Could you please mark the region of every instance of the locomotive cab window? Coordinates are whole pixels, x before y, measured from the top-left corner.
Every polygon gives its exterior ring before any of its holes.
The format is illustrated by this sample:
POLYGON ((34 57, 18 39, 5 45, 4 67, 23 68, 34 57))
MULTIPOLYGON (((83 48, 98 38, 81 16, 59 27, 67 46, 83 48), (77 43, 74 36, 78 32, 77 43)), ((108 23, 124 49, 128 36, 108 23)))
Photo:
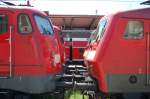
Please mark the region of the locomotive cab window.
POLYGON ((93 30, 91 33, 91 35, 89 39, 88 40, 89 43, 91 43, 95 37, 96 33, 96 30, 93 30))
POLYGON ((0 34, 7 32, 8 28, 8 16, 4 15, 0 15, 0 34))
POLYGON ((48 18, 39 16, 37 15, 34 16, 34 17, 37 25, 40 32, 40 33, 44 34, 51 35, 53 34, 53 30, 49 20, 48 18))
POLYGON ((20 14, 18 18, 18 24, 19 28, 18 26, 19 30, 19 33, 26 34, 31 33, 33 29, 32 28, 30 20, 28 16, 29 15, 21 14, 20 14))
POLYGON ((102 19, 99 23, 99 24, 94 34, 92 35, 94 35, 92 41, 99 41, 102 37, 106 28, 107 20, 108 19, 102 19))
POLYGON ((142 21, 128 21, 124 34, 124 38, 129 39, 142 39, 144 35, 144 25, 142 21))

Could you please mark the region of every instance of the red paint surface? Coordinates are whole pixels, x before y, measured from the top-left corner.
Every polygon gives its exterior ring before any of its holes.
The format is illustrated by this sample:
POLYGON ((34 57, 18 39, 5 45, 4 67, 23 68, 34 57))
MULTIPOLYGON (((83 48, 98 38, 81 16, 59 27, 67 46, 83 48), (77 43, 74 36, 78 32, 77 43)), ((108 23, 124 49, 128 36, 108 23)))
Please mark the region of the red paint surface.
MULTIPOLYGON (((37 13, 35 14, 45 17, 47 17, 45 13, 30 8, 26 8, 8 7, 10 8, 5 7, 1 7, 0 9, 0 13, 2 14, 6 14, 8 17, 9 24, 8 22, 8 24, 13 26, 12 33, 12 72, 13 76, 32 75, 36 76, 41 75, 47 75, 57 73, 59 68, 61 68, 61 66, 55 66, 59 64, 54 64, 54 59, 53 55, 57 53, 60 54, 59 44, 57 44, 57 36, 51 35, 44 35, 39 32, 35 21, 33 15, 33 14, 37 13), (22 34, 18 33, 17 22, 17 18, 20 13, 27 14, 29 17, 34 31, 32 33, 28 34, 22 34)), ((9 48, 9 41, 6 41, 6 39, 9 39, 9 28, 8 31, 6 33, 0 34, 0 75, 4 76, 2 75, 8 76, 10 71, 9 62, 9 55, 10 57, 9 48)), ((61 69, 59 69, 60 72, 61 69)))

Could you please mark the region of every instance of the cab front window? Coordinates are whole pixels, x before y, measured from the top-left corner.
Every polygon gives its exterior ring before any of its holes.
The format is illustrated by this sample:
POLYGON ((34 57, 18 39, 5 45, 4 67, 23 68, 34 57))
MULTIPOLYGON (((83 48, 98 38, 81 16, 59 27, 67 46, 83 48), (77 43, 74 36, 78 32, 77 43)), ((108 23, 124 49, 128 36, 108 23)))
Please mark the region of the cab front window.
POLYGON ((91 43, 94 39, 95 37, 96 39, 97 30, 93 30, 91 33, 91 35, 89 39, 89 43, 91 43))
POLYGON ((41 34, 53 35, 51 34, 53 34, 53 30, 49 20, 48 18, 39 16, 37 15, 34 16, 34 17, 39 30, 41 34))
POLYGON ((91 42, 97 41, 100 40, 104 33, 105 29, 106 29, 107 19, 104 19, 100 20, 100 21, 96 30, 94 31, 93 32, 91 36, 91 42))

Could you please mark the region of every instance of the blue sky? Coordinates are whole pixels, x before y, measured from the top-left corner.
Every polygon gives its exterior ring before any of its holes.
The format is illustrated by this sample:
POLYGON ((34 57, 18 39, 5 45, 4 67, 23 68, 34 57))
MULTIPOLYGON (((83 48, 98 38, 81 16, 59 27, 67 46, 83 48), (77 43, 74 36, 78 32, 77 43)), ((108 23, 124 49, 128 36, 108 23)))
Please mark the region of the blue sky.
MULTIPOLYGON (((50 14, 70 14, 87 15, 96 15, 94 14, 100 15, 104 15, 116 12, 117 11, 121 11, 131 9, 147 7, 150 7, 150 6, 140 5, 140 1, 141 2, 145 0, 30 0, 31 4, 37 8, 42 10, 46 10, 49 11, 50 14)), ((22 2, 15 2, 18 3, 23 3, 26 1, 22 0, 17 0, 22 2)))

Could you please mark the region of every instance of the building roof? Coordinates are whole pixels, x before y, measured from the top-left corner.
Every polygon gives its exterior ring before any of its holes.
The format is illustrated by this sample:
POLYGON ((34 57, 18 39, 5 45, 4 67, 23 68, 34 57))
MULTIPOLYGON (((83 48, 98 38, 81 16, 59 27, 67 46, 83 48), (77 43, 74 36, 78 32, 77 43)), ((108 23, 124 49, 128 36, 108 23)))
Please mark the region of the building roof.
POLYGON ((95 15, 51 15, 49 16, 52 21, 53 24, 57 26, 62 27, 64 29, 80 28, 89 29, 87 30, 91 29, 95 29, 96 28, 99 21, 99 19, 103 16, 95 15))

